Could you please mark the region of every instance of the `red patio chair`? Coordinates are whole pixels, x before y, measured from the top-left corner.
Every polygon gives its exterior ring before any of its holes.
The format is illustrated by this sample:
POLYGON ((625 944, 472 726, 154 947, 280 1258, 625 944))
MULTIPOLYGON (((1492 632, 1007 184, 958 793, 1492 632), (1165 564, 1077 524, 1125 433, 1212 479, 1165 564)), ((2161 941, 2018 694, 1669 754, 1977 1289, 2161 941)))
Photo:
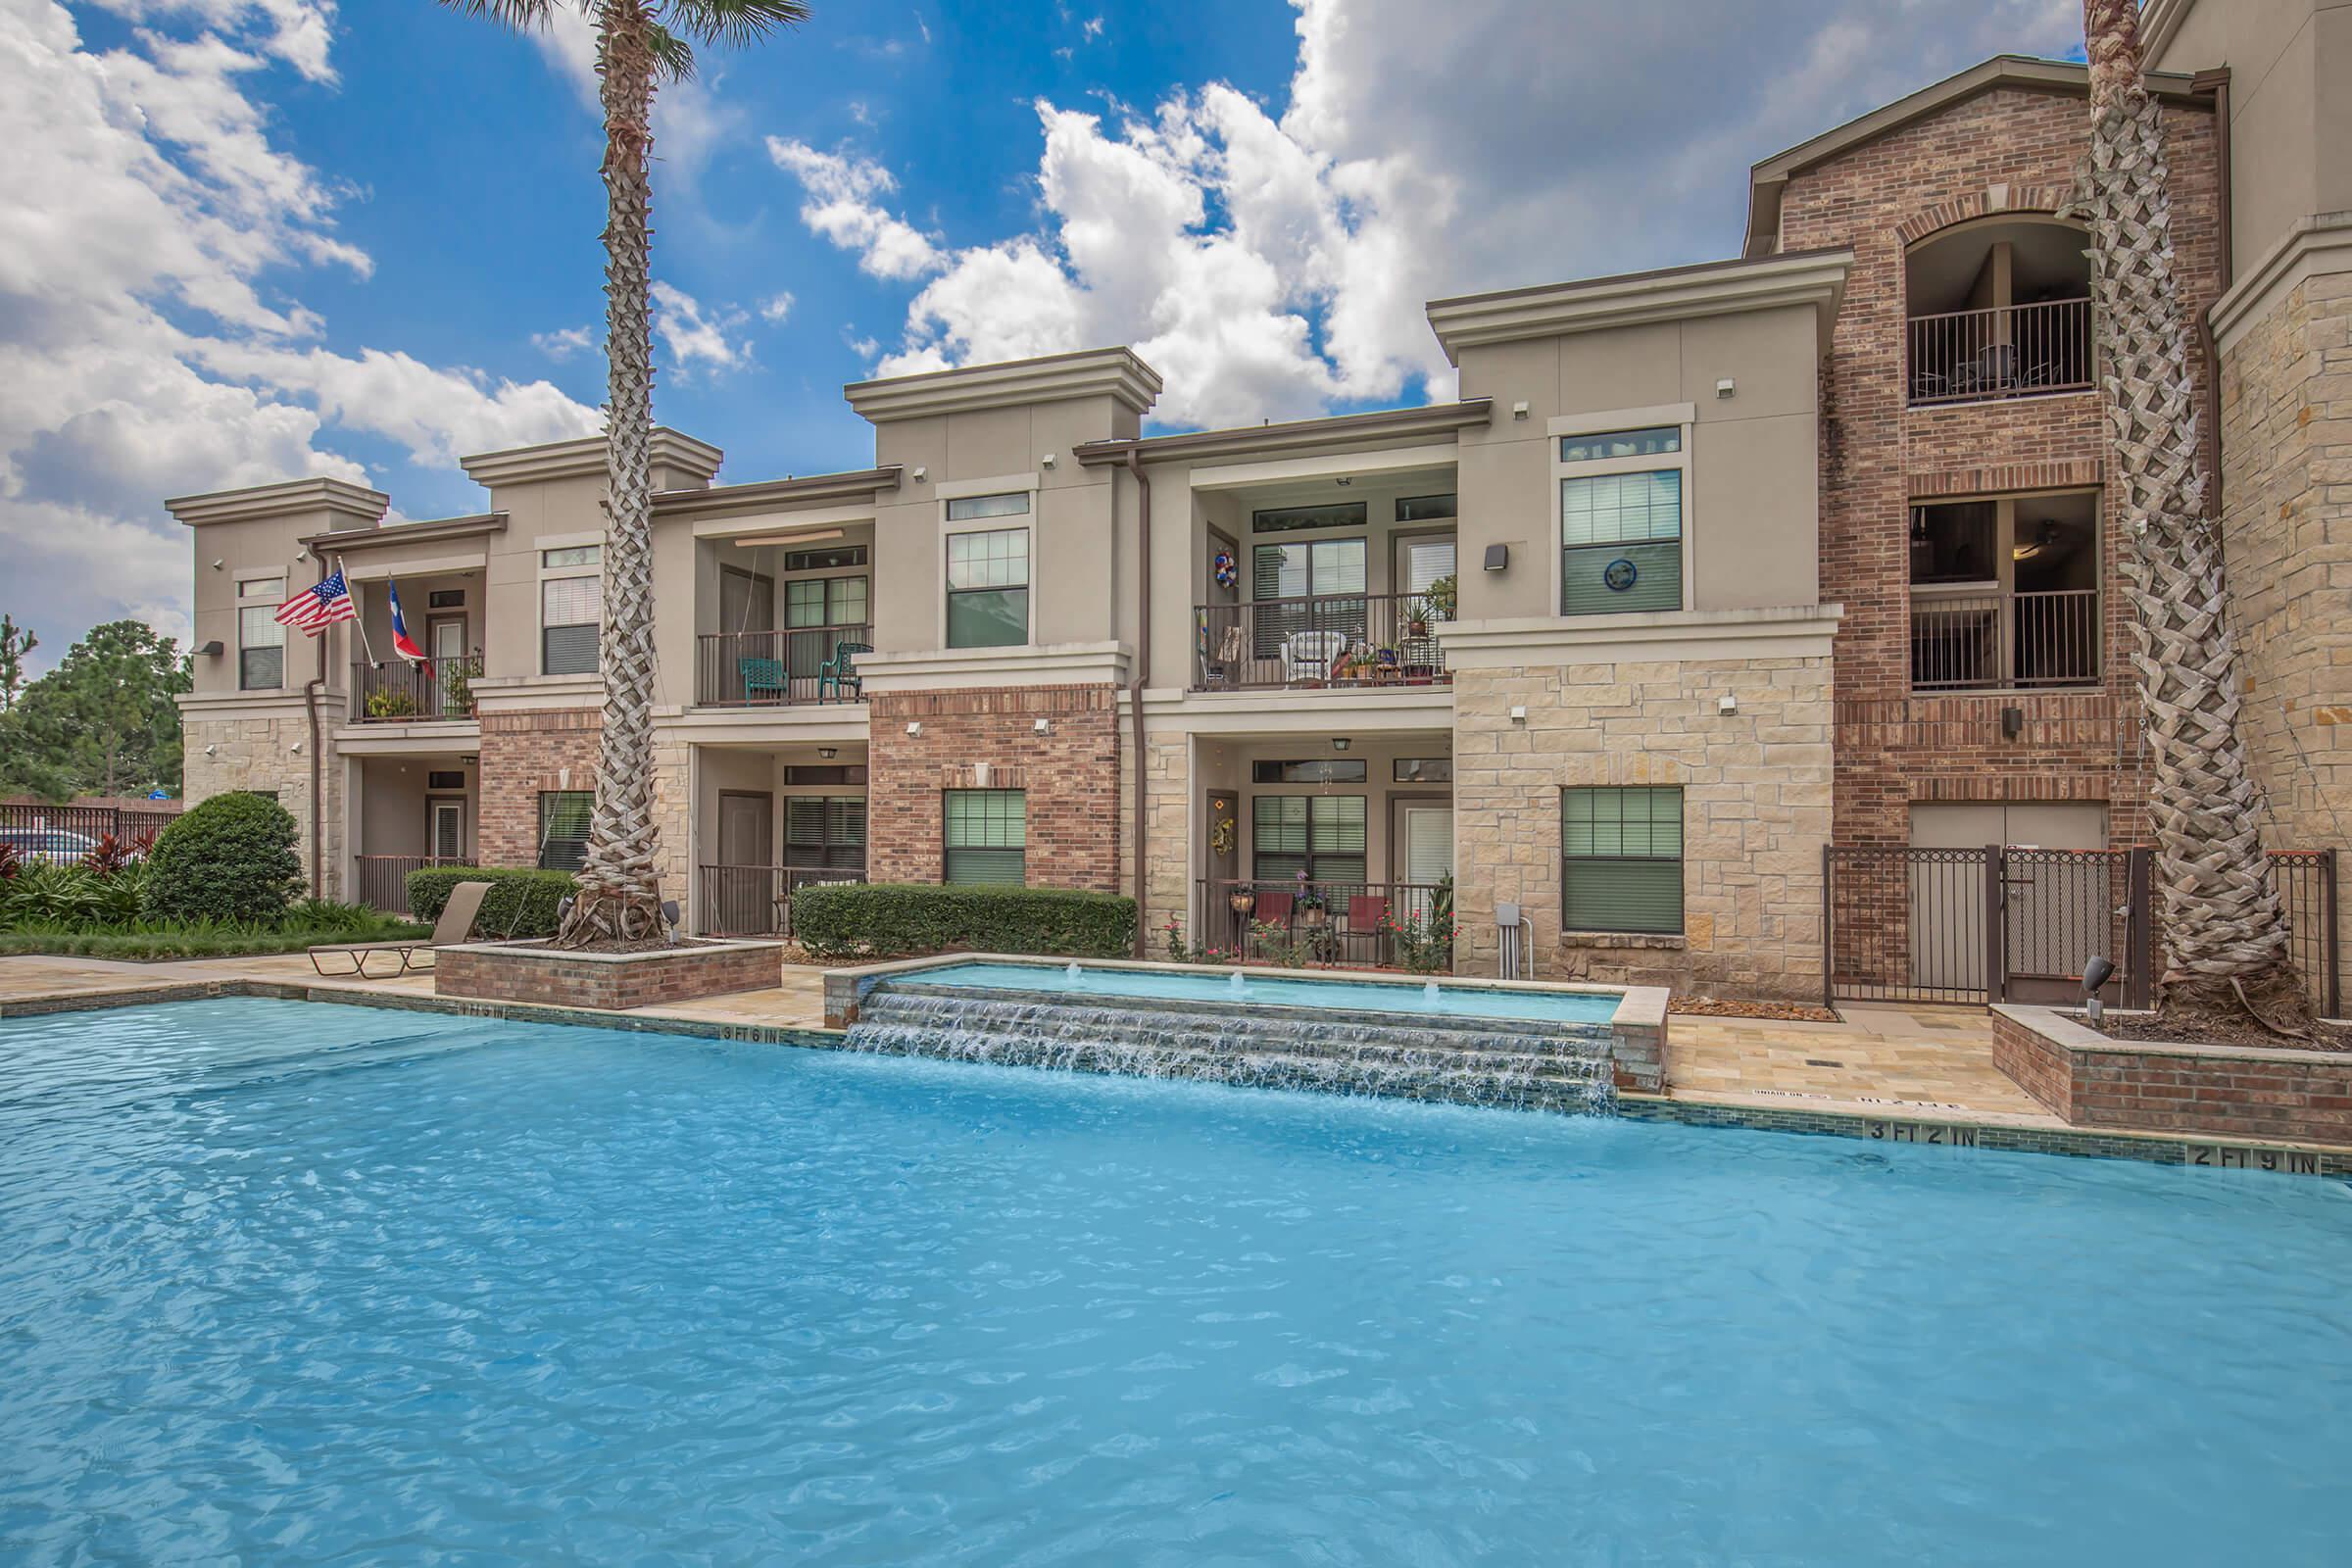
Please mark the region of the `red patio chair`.
POLYGON ((1296 895, 1288 892, 1258 894, 1251 920, 1287 924, 1292 915, 1296 895))

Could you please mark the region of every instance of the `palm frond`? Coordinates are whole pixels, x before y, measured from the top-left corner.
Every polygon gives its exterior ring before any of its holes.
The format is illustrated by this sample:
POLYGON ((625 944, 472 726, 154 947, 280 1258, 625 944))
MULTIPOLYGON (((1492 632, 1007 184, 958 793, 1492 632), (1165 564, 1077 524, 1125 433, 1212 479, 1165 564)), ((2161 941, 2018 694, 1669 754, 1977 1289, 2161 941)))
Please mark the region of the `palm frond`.
POLYGON ((657 22, 650 24, 651 34, 650 40, 656 69, 663 79, 675 82, 691 80, 696 73, 692 48, 689 43, 657 22))
POLYGON ((442 5, 471 18, 493 21, 515 31, 526 32, 541 30, 548 25, 560 0, 438 0, 442 5))
POLYGON ((667 0, 662 7, 668 26, 699 42, 732 48, 745 47, 760 41, 779 28, 799 25, 809 18, 810 8, 801 0, 667 0))

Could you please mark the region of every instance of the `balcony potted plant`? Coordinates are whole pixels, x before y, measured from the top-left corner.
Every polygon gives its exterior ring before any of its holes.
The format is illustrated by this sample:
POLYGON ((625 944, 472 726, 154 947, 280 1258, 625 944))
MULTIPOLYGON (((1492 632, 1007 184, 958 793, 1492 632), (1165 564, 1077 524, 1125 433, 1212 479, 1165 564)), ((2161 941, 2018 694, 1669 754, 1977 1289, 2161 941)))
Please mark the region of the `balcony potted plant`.
POLYGON ((1250 913, 1254 906, 1254 893, 1247 888, 1238 888, 1229 894, 1229 906, 1236 912, 1245 916, 1250 913))
POLYGON ((1311 929, 1321 927, 1328 920, 1328 906, 1325 899, 1318 889, 1309 884, 1306 871, 1301 870, 1295 875, 1299 887, 1294 906, 1301 924, 1311 929))

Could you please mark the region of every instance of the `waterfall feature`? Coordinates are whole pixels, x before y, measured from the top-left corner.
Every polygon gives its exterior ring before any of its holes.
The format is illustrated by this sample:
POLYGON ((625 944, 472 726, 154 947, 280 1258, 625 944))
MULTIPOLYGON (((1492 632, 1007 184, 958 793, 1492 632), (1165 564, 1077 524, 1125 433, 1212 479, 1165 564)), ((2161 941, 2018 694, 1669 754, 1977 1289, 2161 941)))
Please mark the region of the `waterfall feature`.
POLYGON ((1451 1102, 1479 1105, 1611 1113, 1615 1103, 1613 1065, 1606 1027, 1592 1025, 1538 1026, 1482 1019, 1411 1019, 1301 1008, 1249 1009, 1136 1003, 1067 1002, 1012 993, 881 989, 866 996, 846 1042, 851 1050, 1001 1064, 1451 1102))

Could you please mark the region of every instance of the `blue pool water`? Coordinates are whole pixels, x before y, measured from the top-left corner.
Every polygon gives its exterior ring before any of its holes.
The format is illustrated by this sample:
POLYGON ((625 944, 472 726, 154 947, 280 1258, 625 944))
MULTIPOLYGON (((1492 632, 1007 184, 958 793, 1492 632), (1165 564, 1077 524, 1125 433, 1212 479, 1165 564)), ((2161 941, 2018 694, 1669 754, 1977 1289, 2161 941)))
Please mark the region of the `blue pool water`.
POLYGON ((2336 1183, 1031 1072, 244 1000, 0 1024, 0 1562, 783 1561, 813 1563, 2342 1563, 2352 1522, 2352 1195, 2336 1183))
POLYGON ((1130 998, 1366 1010, 1423 1016, 1540 1020, 1549 1022, 1606 1022, 1623 999, 1614 993, 1525 992, 1452 986, 1439 987, 1433 997, 1422 985, 1280 978, 1238 970, 1213 974, 1086 967, 1073 978, 1064 966, 972 962, 912 971, 902 976, 906 984, 1020 990, 1097 999, 1130 998))

